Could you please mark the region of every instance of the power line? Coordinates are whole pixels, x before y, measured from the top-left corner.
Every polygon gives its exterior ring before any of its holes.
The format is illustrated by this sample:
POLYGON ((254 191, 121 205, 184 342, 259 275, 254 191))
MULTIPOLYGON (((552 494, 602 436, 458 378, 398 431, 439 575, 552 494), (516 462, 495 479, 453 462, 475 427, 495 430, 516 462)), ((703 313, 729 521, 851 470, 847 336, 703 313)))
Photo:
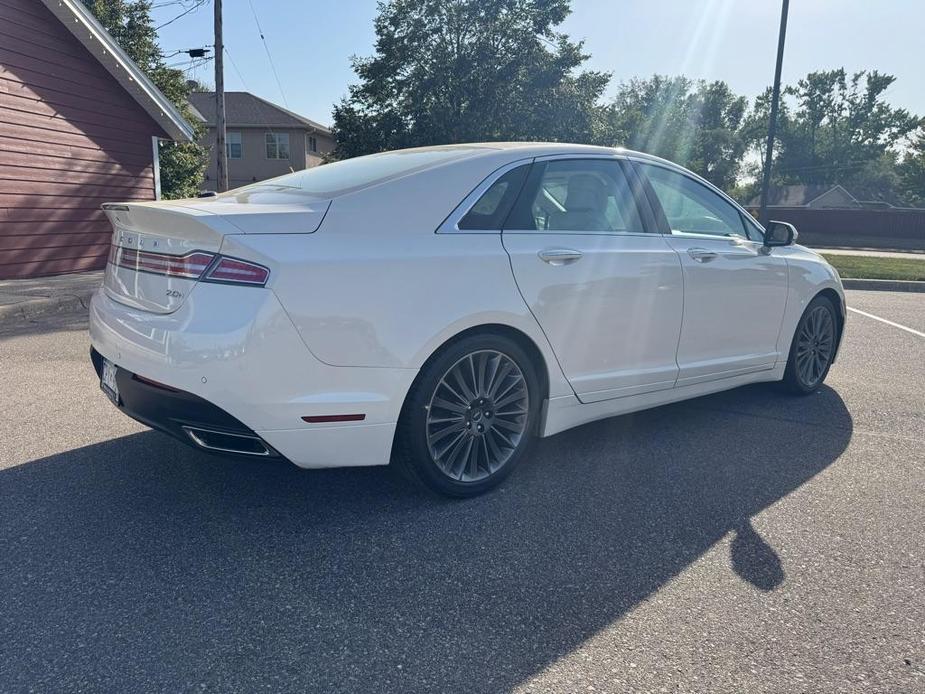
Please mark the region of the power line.
POLYGON ((226 45, 224 49, 225 54, 228 58, 235 72, 245 91, 249 91, 247 87, 246 82, 233 57, 230 53, 226 45))
POLYGON ((189 0, 166 0, 164 1, 155 3, 151 5, 151 9, 157 9, 170 6, 177 5, 181 5, 185 7, 188 5, 189 0))
POLYGON ((194 11, 208 2, 208 0, 197 0, 195 4, 189 7, 181 13, 168 21, 154 28, 157 31, 173 23, 194 11))
MULTIPOLYGON (((250 93, 246 82, 233 57, 225 45, 224 52, 230 62, 234 71, 242 85, 244 91, 250 93)), ((273 127, 269 124, 265 126, 269 133, 276 134, 273 127)), ((254 109, 254 115, 257 116, 256 109, 254 109)))
POLYGON ((199 58, 193 58, 187 61, 182 61, 178 63, 170 64, 167 67, 181 70, 187 73, 200 67, 210 62, 213 58, 211 57, 199 58))
POLYGON ((258 32, 263 43, 268 60, 282 98, 288 110, 289 105, 273 60, 255 9, 252 0, 248 0, 249 5, 253 15, 258 32))
POLYGON ((186 49, 179 49, 167 52, 161 52, 161 57, 166 59, 174 57, 181 54, 186 54, 191 58, 205 58, 210 51, 210 47, 205 47, 186 49))

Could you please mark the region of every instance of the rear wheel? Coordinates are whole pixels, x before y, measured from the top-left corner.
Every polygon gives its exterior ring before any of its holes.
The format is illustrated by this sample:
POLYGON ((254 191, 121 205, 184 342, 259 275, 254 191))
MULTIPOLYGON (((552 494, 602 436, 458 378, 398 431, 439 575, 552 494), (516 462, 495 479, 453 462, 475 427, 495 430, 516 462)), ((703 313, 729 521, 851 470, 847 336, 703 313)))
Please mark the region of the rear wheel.
POLYGON ((523 456, 533 438, 540 396, 535 368, 524 351, 515 341, 503 336, 486 334, 469 336, 451 345, 425 366, 407 398, 396 439, 395 463, 409 476, 435 492, 462 497, 474 496, 494 487, 507 477, 523 456))
POLYGON ((827 297, 817 296, 807 307, 797 326, 793 339, 783 381, 784 386, 792 392, 799 394, 808 394, 817 389, 823 382, 830 368, 835 352, 839 329, 835 307, 827 297))

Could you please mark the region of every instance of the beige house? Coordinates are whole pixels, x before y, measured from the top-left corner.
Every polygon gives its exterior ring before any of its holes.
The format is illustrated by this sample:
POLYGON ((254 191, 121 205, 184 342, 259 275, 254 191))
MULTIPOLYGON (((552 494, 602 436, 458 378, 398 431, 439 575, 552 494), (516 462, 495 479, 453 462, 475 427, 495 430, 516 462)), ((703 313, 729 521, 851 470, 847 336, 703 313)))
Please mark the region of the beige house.
MULTIPOLYGON (((844 209, 859 208, 881 209, 905 206, 904 202, 888 189, 861 188, 853 187, 850 191, 839 184, 796 184, 790 185, 772 186, 769 191, 768 206, 774 208, 844 209)), ((757 209, 760 205, 760 196, 756 195, 744 205, 749 209, 757 209)))
MULTIPOLYGON (((228 152, 229 187, 233 188, 321 164, 323 154, 333 151, 334 140, 330 129, 324 126, 247 92, 225 92, 226 125, 226 145, 228 152)), ((215 98, 212 92, 195 92, 190 95, 190 103, 207 128, 201 143, 212 151, 215 145, 215 98)), ((203 189, 216 190, 216 156, 211 156, 203 189)))

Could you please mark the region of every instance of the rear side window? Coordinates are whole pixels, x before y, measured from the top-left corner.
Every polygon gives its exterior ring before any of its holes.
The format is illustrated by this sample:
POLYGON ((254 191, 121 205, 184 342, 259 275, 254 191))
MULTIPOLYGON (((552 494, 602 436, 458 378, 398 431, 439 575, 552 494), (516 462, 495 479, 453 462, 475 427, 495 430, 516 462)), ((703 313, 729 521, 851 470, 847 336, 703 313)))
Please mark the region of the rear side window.
POLYGON ((630 185, 619 162, 611 159, 565 159, 535 164, 505 230, 529 230, 555 232, 585 232, 640 233, 645 231, 630 185))
POLYGON ((485 192, 462 219, 456 224, 459 230, 500 230, 505 219, 516 199, 531 165, 527 164, 510 170, 497 179, 485 192))

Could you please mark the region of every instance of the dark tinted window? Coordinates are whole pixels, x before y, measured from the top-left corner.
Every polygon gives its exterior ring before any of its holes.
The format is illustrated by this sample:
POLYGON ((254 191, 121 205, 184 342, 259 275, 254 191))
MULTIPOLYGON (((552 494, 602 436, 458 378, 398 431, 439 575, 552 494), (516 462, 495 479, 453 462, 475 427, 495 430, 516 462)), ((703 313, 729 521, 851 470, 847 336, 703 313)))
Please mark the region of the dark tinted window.
POLYGON ((507 172, 494 182, 456 226, 461 230, 500 230, 503 222, 515 201, 528 171, 531 165, 524 165, 507 172))
POLYGON ((568 159, 548 161, 535 166, 513 213, 505 228, 512 230, 599 232, 643 232, 644 228, 629 184, 618 161, 607 159, 568 159))

